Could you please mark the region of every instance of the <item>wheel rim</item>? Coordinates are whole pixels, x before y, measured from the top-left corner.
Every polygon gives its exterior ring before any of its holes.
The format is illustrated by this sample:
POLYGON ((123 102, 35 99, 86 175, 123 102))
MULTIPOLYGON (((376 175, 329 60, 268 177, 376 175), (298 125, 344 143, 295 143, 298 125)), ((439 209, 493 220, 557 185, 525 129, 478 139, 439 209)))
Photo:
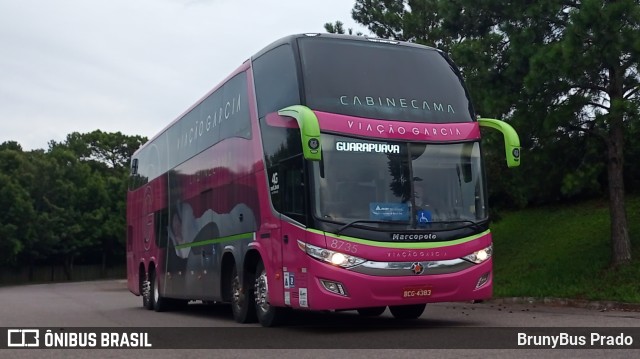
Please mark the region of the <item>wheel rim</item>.
POLYGON ((151 300, 151 288, 149 280, 141 278, 140 290, 142 294, 143 302, 143 306, 148 307, 149 304, 151 300))
POLYGON ((242 293, 240 285, 239 275, 235 275, 232 280, 232 302, 234 306, 235 307, 239 309, 242 307, 241 303, 242 303, 241 299, 242 293))
POLYGON ((267 280, 266 271, 263 270, 260 275, 256 278, 254 294, 255 294, 255 300, 258 308, 264 313, 268 312, 270 308, 268 301, 268 284, 267 280))

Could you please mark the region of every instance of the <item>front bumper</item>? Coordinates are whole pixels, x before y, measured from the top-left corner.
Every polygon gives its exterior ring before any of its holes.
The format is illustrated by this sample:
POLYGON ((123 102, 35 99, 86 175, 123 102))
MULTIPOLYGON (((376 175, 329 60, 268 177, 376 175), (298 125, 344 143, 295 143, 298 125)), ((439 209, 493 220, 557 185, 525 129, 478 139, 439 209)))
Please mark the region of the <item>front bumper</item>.
MULTIPOLYGON (((300 287, 286 289, 290 307, 317 310, 334 310, 384 306, 392 306, 425 303, 480 300, 492 297, 492 258, 480 264, 456 263, 443 273, 441 264, 433 267, 441 270, 429 273, 429 262, 415 262, 426 267, 424 272, 415 271, 415 275, 388 275, 389 271, 376 272, 368 269, 363 273, 334 266, 330 264, 309 258, 306 269, 297 275, 302 279, 300 287), (344 289, 344 294, 339 294, 329 291, 323 281, 337 283, 344 289)), ((398 263, 398 272, 407 273, 407 263, 398 263)))

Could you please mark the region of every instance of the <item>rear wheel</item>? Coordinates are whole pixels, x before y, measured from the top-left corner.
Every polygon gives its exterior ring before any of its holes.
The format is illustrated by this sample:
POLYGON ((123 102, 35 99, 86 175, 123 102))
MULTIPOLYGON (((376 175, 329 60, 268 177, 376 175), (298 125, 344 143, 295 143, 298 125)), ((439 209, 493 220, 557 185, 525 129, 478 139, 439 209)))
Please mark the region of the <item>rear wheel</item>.
POLYGON ((151 299, 152 295, 151 283, 145 271, 141 268, 139 275, 140 290, 142 298, 143 307, 149 310, 153 310, 153 304, 151 299))
POLYGON ((413 304, 415 305, 391 306, 389 307, 392 314, 395 318, 400 319, 414 319, 420 317, 423 313, 427 304, 413 304))
POLYGON ((230 289, 231 293, 229 295, 231 299, 231 305, 235 321, 239 323, 250 323, 256 321, 256 316, 253 295, 253 286, 242 280, 239 275, 235 264, 231 273, 230 284, 231 282, 230 289))
POLYGON ((151 297, 151 306, 155 311, 159 312, 166 311, 169 307, 170 303, 168 298, 164 298, 160 293, 159 286, 159 279, 154 269, 149 272, 149 280, 151 288, 150 287, 151 297))
POLYGON ((277 307, 270 305, 269 300, 269 286, 266 271, 263 263, 261 260, 257 266, 254 286, 255 306, 256 313, 258 320, 262 326, 267 327, 277 326, 285 322, 288 315, 289 308, 277 307))
POLYGON ((378 316, 382 315, 386 309, 387 308, 383 306, 381 307, 377 307, 363 308, 357 309, 358 313, 363 316, 367 316, 371 317, 378 316))

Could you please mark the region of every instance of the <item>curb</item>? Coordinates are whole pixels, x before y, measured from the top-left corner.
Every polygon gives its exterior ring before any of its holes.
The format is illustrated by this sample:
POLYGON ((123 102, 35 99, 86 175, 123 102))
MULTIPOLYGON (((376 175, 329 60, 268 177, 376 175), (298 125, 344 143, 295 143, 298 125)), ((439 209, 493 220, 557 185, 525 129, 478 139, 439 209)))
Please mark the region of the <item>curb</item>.
POLYGON ((572 307, 579 308, 602 311, 640 312, 640 303, 627 303, 611 301, 592 301, 576 299, 546 297, 542 298, 530 297, 509 297, 505 298, 496 298, 486 301, 486 302, 498 304, 514 304, 537 305, 564 307, 572 307))

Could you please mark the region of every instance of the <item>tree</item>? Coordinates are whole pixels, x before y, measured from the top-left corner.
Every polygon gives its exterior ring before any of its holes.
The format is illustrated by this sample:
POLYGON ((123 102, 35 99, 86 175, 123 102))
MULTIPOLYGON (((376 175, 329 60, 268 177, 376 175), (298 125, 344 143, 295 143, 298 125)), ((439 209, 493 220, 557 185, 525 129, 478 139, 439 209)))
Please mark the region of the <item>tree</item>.
POLYGON ((640 58, 640 5, 637 0, 546 0, 535 2, 510 2, 491 0, 479 2, 471 0, 357 0, 352 13, 354 20, 367 27, 377 36, 421 43, 442 48, 450 52, 462 70, 475 101, 476 110, 486 116, 500 117, 514 123, 523 135, 523 147, 534 154, 540 162, 559 169, 558 193, 571 194, 578 188, 587 189, 592 187, 606 167, 611 219, 612 266, 630 263, 631 251, 624 201, 624 156, 625 130, 638 121, 639 86, 638 62, 640 58), (606 152, 601 166, 592 158, 587 158, 584 154, 597 152, 598 146, 592 138, 601 139, 606 152), (565 163, 579 170, 576 174, 561 168, 565 163), (570 154, 569 149, 579 151, 570 154))
POLYGON ((341 21, 337 21, 334 23, 325 23, 324 27, 325 29, 328 33, 341 34, 345 34, 345 30, 344 29, 343 24, 341 21))
POLYGON ((71 133, 63 143, 50 142, 48 151, 39 150, 24 152, 17 142, 11 141, 0 144, 0 254, 0 265, 29 265, 29 278, 33 279, 33 267, 43 264, 63 264, 67 278, 71 280, 74 263, 78 260, 90 263, 98 263, 101 259, 104 270, 110 257, 120 261, 124 258, 125 239, 126 197, 129 163, 131 156, 147 139, 140 136, 127 136, 120 133, 107 133, 97 130, 87 134, 71 133))
POLYGON ((418 43, 426 45, 448 48, 450 37, 442 32, 441 22, 442 18, 439 14, 442 2, 438 0, 356 0, 352 13, 352 18, 357 22, 368 27, 370 31, 378 37, 418 43))
POLYGON ((22 265, 27 264, 29 268, 29 278, 32 279, 33 267, 37 261, 47 257, 51 252, 48 242, 48 221, 39 210, 40 200, 40 194, 48 190, 46 179, 50 173, 42 150, 23 152, 21 147, 14 141, 0 144, 0 238, 1 236, 0 247, 3 254, 0 264, 5 265, 22 265))
MULTIPOLYGON (((80 230, 74 235, 84 239, 79 254, 86 255, 88 251, 97 251, 100 255, 103 271, 106 270, 108 259, 119 254, 124 255, 126 206, 126 193, 129 163, 132 155, 147 139, 140 136, 127 136, 119 132, 113 133, 107 133, 97 130, 92 132, 83 134, 75 132, 68 135, 66 141, 62 143, 51 142, 50 147, 50 154, 70 154, 79 161, 74 164, 74 175, 66 176, 74 181, 78 181, 79 190, 70 192, 69 196, 75 193, 73 209, 77 211, 76 220, 80 222, 80 230)), ((81 244, 77 239, 75 244, 81 244)), ((61 213, 58 218, 64 217, 61 213)))
MULTIPOLYGON (((329 33, 340 34, 345 34, 344 25, 341 21, 337 21, 334 23, 325 23, 324 26, 325 30, 329 33)), ((352 27, 351 29, 350 27, 347 31, 349 35, 354 35, 352 27)), ((356 32, 357 37, 362 35, 362 33, 360 32, 356 32)))
MULTIPOLYGON (((533 137, 539 146, 548 146, 558 139, 565 144, 586 137, 602 139, 606 153, 603 166, 593 163, 582 167, 578 174, 566 173, 563 183, 568 186, 576 179, 588 182, 598 175, 598 169, 606 168, 611 222, 612 266, 630 263, 631 253, 624 199, 624 146, 625 128, 638 119, 638 94, 639 86, 638 63, 640 56, 640 4, 634 0, 611 1, 594 0, 580 1, 547 1, 529 4, 513 4, 501 7, 499 1, 482 2, 458 1, 457 14, 449 18, 459 22, 471 23, 480 16, 489 20, 483 28, 476 25, 466 28, 471 35, 492 34, 500 37, 505 45, 497 57, 506 66, 503 73, 508 73, 507 67, 512 67, 511 81, 522 82, 523 91, 513 91, 522 97, 510 100, 515 104, 512 118, 519 123, 531 123, 532 118, 527 113, 545 114, 544 120, 536 121, 542 125, 543 139, 533 137)), ((583 153, 590 153, 585 147, 583 153)))
POLYGON ((600 138, 606 146, 606 160, 611 226, 612 260, 613 266, 631 262, 631 250, 625 205, 624 172, 624 145, 625 129, 630 122, 638 120, 640 80, 638 69, 640 58, 640 3, 631 0, 613 1, 588 0, 579 2, 565 2, 556 15, 559 29, 563 29, 563 35, 553 39, 532 58, 532 72, 525 78, 531 93, 542 93, 556 98, 551 105, 555 107, 571 106, 576 109, 574 116, 558 121, 557 125, 568 133, 579 132, 600 138))
POLYGON ((92 132, 84 134, 75 132, 68 135, 64 144, 84 161, 94 161, 106 164, 109 168, 128 168, 130 159, 134 152, 143 144, 148 140, 144 137, 140 136, 129 136, 125 135, 120 132, 110 133, 103 132, 99 129, 92 132))
POLYGON ((18 261, 18 256, 24 248, 23 239, 34 235, 33 230, 29 224, 34 220, 34 212, 30 202, 30 197, 28 192, 13 180, 13 178, 3 173, 0 173, 0 251, 0 265, 16 265, 18 261))
POLYGON ((32 180, 36 174, 28 153, 23 152, 21 146, 13 141, 0 144, 0 253, 4 254, 0 258, 0 265, 20 265, 20 259, 30 248, 30 244, 37 241, 39 233, 34 225, 37 221, 37 214, 33 206, 33 198, 30 192, 32 180))

